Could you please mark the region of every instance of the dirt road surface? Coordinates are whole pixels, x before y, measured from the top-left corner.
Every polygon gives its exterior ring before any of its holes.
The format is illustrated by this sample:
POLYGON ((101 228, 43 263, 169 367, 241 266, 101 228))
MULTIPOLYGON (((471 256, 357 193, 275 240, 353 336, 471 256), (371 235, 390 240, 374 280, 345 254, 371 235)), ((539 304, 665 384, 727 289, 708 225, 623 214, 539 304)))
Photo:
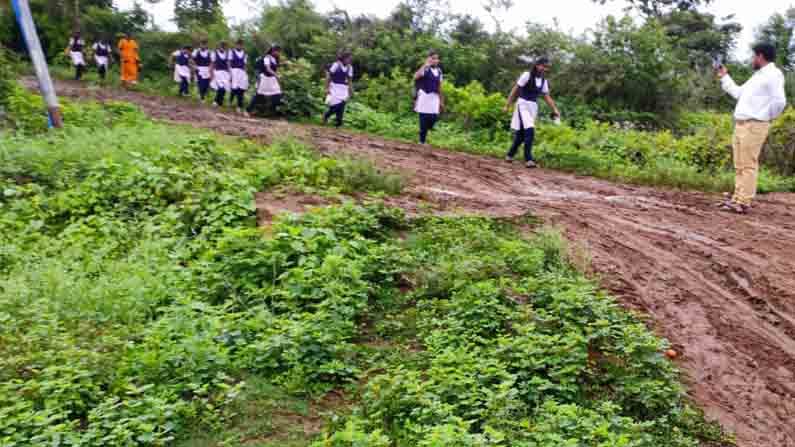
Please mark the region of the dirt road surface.
POLYGON ((532 171, 491 158, 469 155, 347 132, 283 122, 242 118, 187 101, 116 90, 93 89, 69 82, 58 82, 57 89, 61 95, 102 100, 124 100, 137 104, 152 118, 265 140, 290 135, 307 141, 325 153, 346 154, 371 158, 380 166, 411 173, 406 196, 395 200, 411 204, 420 199, 433 202, 440 208, 498 216, 513 216, 530 212, 562 228, 570 239, 584 244, 591 253, 595 270, 605 284, 625 305, 649 315, 649 324, 661 335, 668 338, 681 355, 677 361, 687 374, 691 396, 709 415, 737 434, 740 447, 795 447, 795 194, 774 194, 761 197, 751 216, 734 216, 717 211, 718 196, 622 185, 543 169, 532 171))

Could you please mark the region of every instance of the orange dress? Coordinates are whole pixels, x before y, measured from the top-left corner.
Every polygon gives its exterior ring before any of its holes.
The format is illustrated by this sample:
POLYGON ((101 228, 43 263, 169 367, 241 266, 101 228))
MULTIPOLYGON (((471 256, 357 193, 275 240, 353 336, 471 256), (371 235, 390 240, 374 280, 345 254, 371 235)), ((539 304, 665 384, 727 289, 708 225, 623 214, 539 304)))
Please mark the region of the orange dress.
POLYGON ((138 44, 135 40, 123 38, 118 44, 118 48, 120 53, 121 65, 121 79, 123 82, 136 83, 138 79, 138 72, 140 59, 139 56, 139 49, 138 44))

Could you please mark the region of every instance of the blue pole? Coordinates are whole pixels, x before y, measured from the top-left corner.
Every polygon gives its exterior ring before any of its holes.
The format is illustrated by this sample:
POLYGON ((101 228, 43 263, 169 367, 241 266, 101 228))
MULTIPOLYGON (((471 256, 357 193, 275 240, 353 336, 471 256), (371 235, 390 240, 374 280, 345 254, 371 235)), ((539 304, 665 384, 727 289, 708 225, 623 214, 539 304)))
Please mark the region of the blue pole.
POLYGON ((24 40, 35 69, 40 89, 44 98, 48 111, 48 123, 50 127, 61 128, 63 124, 59 106, 53 83, 48 70, 47 64, 33 20, 28 0, 10 0, 24 40))

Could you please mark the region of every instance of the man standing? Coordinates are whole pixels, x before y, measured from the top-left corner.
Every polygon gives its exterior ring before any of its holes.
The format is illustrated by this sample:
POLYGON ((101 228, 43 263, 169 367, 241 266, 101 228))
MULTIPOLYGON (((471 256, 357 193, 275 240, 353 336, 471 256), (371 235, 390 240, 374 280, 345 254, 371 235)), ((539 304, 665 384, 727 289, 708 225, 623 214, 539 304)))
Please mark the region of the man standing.
POLYGON ((186 45, 180 50, 178 50, 171 55, 171 62, 174 67, 174 79, 179 85, 179 95, 184 97, 189 96, 190 93, 189 86, 191 78, 191 47, 186 45))
POLYGON ((85 65, 85 59, 83 54, 85 43, 81 36, 80 31, 76 30, 73 34, 69 41, 68 53, 75 68, 75 80, 81 80, 85 65))
POLYGON ((107 40, 100 38, 92 47, 94 55, 94 59, 97 66, 99 76, 101 80, 106 80, 107 70, 110 63, 111 53, 111 47, 107 40))
POLYGON ((344 51, 338 55, 337 60, 330 67, 327 74, 326 87, 327 95, 326 102, 329 107, 328 111, 324 114, 323 121, 324 125, 327 124, 328 120, 332 115, 336 115, 335 122, 335 127, 341 127, 342 126, 345 109, 347 102, 351 96, 353 75, 352 56, 350 52, 344 51))
POLYGON ((121 79, 123 87, 127 87, 138 83, 138 74, 140 65, 139 48, 138 43, 132 38, 131 33, 127 32, 117 45, 120 53, 121 65, 121 79))
POLYGON ((544 75, 548 71, 550 63, 549 58, 541 57, 535 62, 531 71, 525 72, 519 77, 510 94, 504 108, 505 112, 509 111, 514 101, 516 102, 512 119, 511 127, 514 132, 514 140, 505 160, 512 162, 520 145, 524 142, 524 155, 527 168, 537 168, 532 151, 535 137, 535 121, 538 115, 538 106, 537 99, 541 96, 544 100, 553 110, 553 116, 559 117, 560 113, 550 94, 549 84, 544 75))
POLYGON ((728 73, 725 66, 718 66, 718 73, 723 89, 738 101, 734 114, 735 130, 733 141, 733 157, 736 175, 734 195, 731 199, 719 205, 722 210, 742 214, 748 213, 757 191, 760 152, 768 136, 771 122, 783 112, 786 106, 785 83, 784 74, 775 66, 776 50, 772 44, 762 43, 753 47, 753 66, 755 73, 744 85, 738 86, 728 73))
POLYGON ((231 75, 229 69, 229 65, 230 53, 225 42, 221 41, 219 46, 212 54, 212 81, 211 86, 216 92, 216 96, 212 107, 222 107, 224 102, 226 91, 230 89, 231 81, 231 75))
POLYGON ((231 89, 230 102, 237 100, 236 109, 237 114, 243 113, 245 98, 245 93, 249 86, 248 74, 246 70, 247 66, 247 57, 242 40, 237 40, 235 48, 230 51, 230 80, 231 89))
POLYGON ((417 91, 417 95, 415 103, 415 110, 419 115, 420 129, 419 138, 420 144, 425 144, 428 132, 434 128, 441 112, 444 108, 443 87, 443 74, 441 68, 439 67, 440 61, 439 53, 432 50, 429 53, 425 63, 415 74, 414 78, 417 91))
POLYGON ((204 101, 207 95, 212 77, 211 72, 212 57, 206 40, 202 40, 200 44, 200 48, 194 51, 192 57, 194 61, 196 71, 196 75, 199 93, 201 100, 204 101))

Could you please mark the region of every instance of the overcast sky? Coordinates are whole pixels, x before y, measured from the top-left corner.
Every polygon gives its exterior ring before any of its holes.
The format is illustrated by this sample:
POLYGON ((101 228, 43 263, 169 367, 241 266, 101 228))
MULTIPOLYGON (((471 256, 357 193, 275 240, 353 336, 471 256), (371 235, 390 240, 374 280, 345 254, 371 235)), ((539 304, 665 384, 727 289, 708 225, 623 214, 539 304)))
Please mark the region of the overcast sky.
MULTIPOLYGON (((548 1, 532 0, 518 2, 504 19, 505 29, 522 29, 525 23, 529 21, 551 24, 556 18, 563 29, 581 32, 592 26, 608 14, 620 14, 626 2, 622 0, 615 0, 605 6, 596 5, 590 0, 553 0, 548 1)), ((745 58, 748 54, 748 48, 752 41, 754 30, 774 12, 784 12, 795 0, 715 0, 715 4, 708 9, 720 17, 734 14, 744 29, 739 42, 737 56, 745 58)), ((336 6, 353 14, 372 14, 382 17, 388 15, 400 0, 314 0, 313 2, 320 11, 329 11, 336 6)), ((225 14, 232 24, 258 15, 260 2, 255 0, 226 0, 224 10, 225 14)), ((482 8, 483 0, 450 0, 453 12, 470 14, 481 17, 484 23, 491 23, 491 20, 482 8)), ((173 29, 173 0, 160 0, 159 4, 149 7, 158 25, 166 29, 173 29)), ((122 9, 130 8, 134 0, 115 0, 115 4, 122 9)))

